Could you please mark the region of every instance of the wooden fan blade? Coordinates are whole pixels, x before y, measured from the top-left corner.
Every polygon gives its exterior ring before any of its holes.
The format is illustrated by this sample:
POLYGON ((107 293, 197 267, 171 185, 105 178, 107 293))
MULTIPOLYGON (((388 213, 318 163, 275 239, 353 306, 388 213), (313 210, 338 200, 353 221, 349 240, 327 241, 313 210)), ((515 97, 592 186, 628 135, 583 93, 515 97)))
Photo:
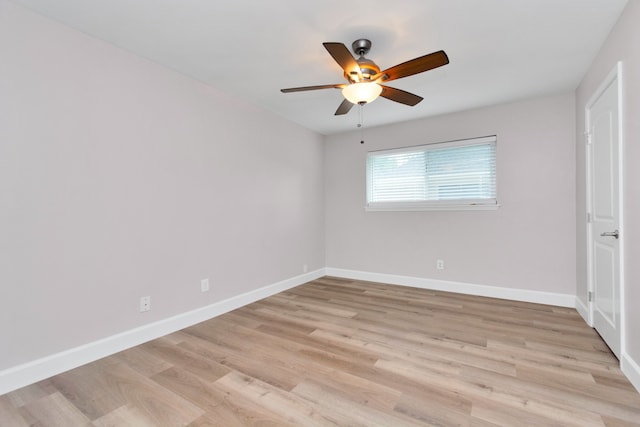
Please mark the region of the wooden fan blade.
POLYGON ((355 59, 352 55, 348 49, 344 44, 335 42, 325 42, 323 44, 326 49, 329 53, 334 59, 341 67, 348 76, 352 72, 359 72, 359 66, 355 59))
POLYGON ((335 115, 343 115, 348 113, 353 106, 354 104, 349 101, 345 98, 334 114, 335 115))
POLYGON ((374 76, 374 79, 382 78, 382 81, 389 81, 409 76, 427 71, 448 64, 449 60, 445 52, 441 50, 433 53, 422 56, 387 69, 374 76))
POLYGON ((330 85, 323 85, 313 86, 301 87, 291 88, 281 89, 281 92, 286 93, 304 91, 316 90, 323 89, 336 88, 341 89, 345 87, 347 85, 343 84, 334 84, 330 85))
POLYGON ((383 89, 380 95, 381 96, 390 100, 410 106, 414 106, 423 100, 423 98, 414 94, 398 89, 391 87, 381 85, 383 89))

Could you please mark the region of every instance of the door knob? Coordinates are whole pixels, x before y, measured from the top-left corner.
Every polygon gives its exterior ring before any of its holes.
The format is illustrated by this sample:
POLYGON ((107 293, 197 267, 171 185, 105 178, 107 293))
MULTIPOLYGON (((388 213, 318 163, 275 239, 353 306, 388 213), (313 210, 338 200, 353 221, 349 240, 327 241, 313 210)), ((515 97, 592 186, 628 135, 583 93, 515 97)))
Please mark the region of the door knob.
POLYGON ((600 234, 600 236, 607 237, 615 237, 617 240, 619 237, 619 232, 617 229, 612 232, 604 232, 600 234))

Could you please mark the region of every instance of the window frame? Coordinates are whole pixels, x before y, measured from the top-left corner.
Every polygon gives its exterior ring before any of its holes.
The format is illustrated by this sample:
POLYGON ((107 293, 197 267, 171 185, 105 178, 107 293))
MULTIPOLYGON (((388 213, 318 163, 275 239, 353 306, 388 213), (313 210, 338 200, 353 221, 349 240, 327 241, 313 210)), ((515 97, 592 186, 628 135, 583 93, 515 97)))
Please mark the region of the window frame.
POLYGON ((365 162, 366 178, 365 211, 426 211, 439 210, 444 211, 467 210, 497 210, 500 206, 497 201, 498 186, 497 179, 497 161, 498 147, 496 134, 488 136, 432 143, 406 147, 378 150, 367 152, 365 162), (495 198, 464 199, 404 201, 391 201, 369 202, 372 192, 371 184, 370 158, 385 154, 389 154, 413 152, 425 152, 438 149, 480 145, 493 144, 495 154, 493 167, 495 198))

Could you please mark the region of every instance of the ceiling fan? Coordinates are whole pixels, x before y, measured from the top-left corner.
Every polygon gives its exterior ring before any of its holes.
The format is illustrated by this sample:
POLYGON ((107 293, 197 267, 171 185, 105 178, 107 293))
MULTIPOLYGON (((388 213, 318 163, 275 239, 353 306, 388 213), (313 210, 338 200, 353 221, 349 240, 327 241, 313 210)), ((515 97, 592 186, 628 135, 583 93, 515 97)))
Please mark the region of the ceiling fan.
POLYGON ((329 53, 344 71, 344 76, 348 83, 300 87, 280 89, 284 93, 334 88, 341 89, 345 98, 336 111, 334 115, 342 115, 348 113, 354 104, 363 105, 374 100, 380 96, 396 102, 411 106, 418 104, 423 98, 414 94, 395 88, 383 85, 382 83, 424 72, 448 64, 449 60, 446 53, 442 50, 425 55, 394 66, 383 71, 370 59, 365 58, 371 47, 371 41, 367 39, 358 39, 352 43, 353 52, 360 57, 355 59, 344 44, 335 42, 328 42, 322 43, 329 53))

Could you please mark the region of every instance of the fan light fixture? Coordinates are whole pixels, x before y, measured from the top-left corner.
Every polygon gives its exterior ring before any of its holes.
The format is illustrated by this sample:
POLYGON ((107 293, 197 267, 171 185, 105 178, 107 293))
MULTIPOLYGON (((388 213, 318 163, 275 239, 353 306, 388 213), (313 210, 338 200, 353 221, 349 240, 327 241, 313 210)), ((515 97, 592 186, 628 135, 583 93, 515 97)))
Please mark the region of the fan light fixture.
POLYGON ((382 93, 382 86, 373 82, 359 82, 350 84, 344 87, 342 91, 343 96, 349 101, 354 104, 363 104, 372 102, 382 93))
POLYGON ((334 114, 335 116, 347 114, 355 104, 363 105, 373 101, 380 95, 389 100, 409 106, 415 106, 424 99, 419 96, 384 84, 394 80, 410 76, 437 68, 449 63, 448 55, 442 50, 418 57, 381 71, 379 67, 371 60, 365 57, 371 47, 371 41, 367 39, 358 39, 352 43, 352 50, 357 55, 357 59, 352 55, 347 47, 343 43, 335 42, 324 42, 323 46, 341 68, 346 82, 341 83, 280 89, 284 93, 318 90, 323 89, 342 89, 343 99, 334 114))

